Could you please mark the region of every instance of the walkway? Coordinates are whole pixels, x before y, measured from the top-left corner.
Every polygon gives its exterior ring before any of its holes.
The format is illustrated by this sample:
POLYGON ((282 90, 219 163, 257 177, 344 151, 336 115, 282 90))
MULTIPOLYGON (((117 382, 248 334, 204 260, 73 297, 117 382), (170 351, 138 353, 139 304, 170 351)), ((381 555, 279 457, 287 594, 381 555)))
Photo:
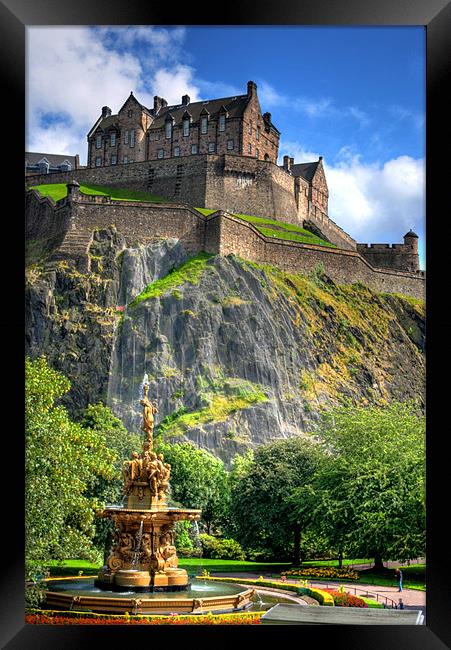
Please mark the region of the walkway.
MULTIPOLYGON (((405 607, 425 610, 426 600, 426 592, 422 591, 404 588, 402 593, 399 593, 397 586, 392 586, 367 585, 359 583, 328 582, 308 579, 309 586, 320 588, 328 588, 335 589, 342 586, 352 594, 365 596, 367 591, 371 599, 378 595, 377 600, 382 603, 386 602, 385 598, 388 598, 388 606, 391 608, 393 600, 397 605, 401 596, 405 607)), ((241 578, 258 579, 260 576, 255 573, 221 573, 219 574, 212 574, 212 576, 241 578)), ((280 580, 280 576, 275 577, 273 573, 262 573, 263 579, 274 580, 280 580)), ((295 584, 299 581, 295 579, 287 579, 286 582, 295 584)), ((395 566, 399 566, 398 562, 395 566)))

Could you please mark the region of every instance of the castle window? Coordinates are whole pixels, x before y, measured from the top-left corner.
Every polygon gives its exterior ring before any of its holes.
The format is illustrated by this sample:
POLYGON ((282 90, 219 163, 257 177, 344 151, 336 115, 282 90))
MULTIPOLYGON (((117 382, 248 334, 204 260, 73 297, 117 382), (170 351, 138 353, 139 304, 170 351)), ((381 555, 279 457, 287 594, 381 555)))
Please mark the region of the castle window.
POLYGON ((256 157, 258 160, 259 156, 259 150, 257 147, 256 152, 256 157))
POLYGON ((201 120, 201 132, 202 134, 206 134, 208 130, 208 121, 207 117, 202 117, 201 120))
POLYGON ((210 153, 214 153, 215 151, 215 144, 214 142, 210 142, 208 146, 208 152, 210 153))
POLYGON ((183 135, 185 136, 189 136, 190 127, 190 123, 189 119, 184 119, 183 122, 183 135))
POLYGON ((116 133, 112 132, 110 136, 110 146, 112 146, 112 147, 116 145, 116 133))
POLYGON ((249 122, 248 129, 248 133, 251 134, 252 134, 252 122, 249 122))
POLYGON ((116 165, 117 163, 117 157, 116 155, 112 155, 111 158, 111 165, 116 165))
POLYGON ((260 138, 260 127, 257 127, 256 132, 256 139, 259 140, 260 138))
POLYGON ((159 149, 157 154, 159 159, 163 159, 164 157, 164 149, 159 149))
POLYGON ((264 160, 267 161, 271 160, 270 159, 269 155, 266 153, 264 156, 264 160))
POLYGON ((101 157, 96 157, 95 163, 96 167, 98 167, 102 166, 102 161, 101 157))
POLYGON ((233 139, 227 141, 227 150, 233 150, 234 146, 234 142, 233 139))
POLYGON ((224 114, 223 114, 219 116, 219 131, 225 131, 225 124, 226 118, 224 114))
POLYGON ((179 157, 180 155, 180 147, 176 146, 174 149, 174 155, 175 157, 179 157))
POLYGON ((166 124, 166 137, 167 139, 171 139, 172 135, 172 125, 171 121, 167 121, 166 124))
POLYGON ((128 163, 128 157, 129 156, 125 155, 123 157, 123 163, 126 164, 128 163))
POLYGON ((250 143, 248 143, 248 153, 251 154, 252 152, 252 144, 250 143))
POLYGON ((130 119, 133 115, 133 111, 132 110, 128 110, 128 116, 130 119))
POLYGON ((128 144, 129 140, 129 133, 127 129, 124 133, 124 144, 128 144))
POLYGON ((191 147, 191 154, 197 154, 198 152, 198 148, 197 144, 192 144, 191 147))
POLYGON ((102 144, 102 137, 100 134, 96 136, 96 147, 97 149, 101 148, 102 144))
POLYGON ((135 145, 135 130, 133 129, 131 130, 130 131, 130 147, 134 147, 135 145))

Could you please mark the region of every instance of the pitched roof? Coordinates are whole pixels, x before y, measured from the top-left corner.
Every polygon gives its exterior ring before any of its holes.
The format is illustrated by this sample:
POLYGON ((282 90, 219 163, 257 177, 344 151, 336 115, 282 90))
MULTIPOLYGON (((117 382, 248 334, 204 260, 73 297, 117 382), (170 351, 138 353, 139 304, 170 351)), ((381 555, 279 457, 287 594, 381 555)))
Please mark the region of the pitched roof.
POLYGON ((34 165, 38 163, 45 158, 51 166, 58 166, 66 161, 70 162, 73 167, 76 163, 76 156, 53 154, 45 153, 29 152, 25 152, 25 159, 29 164, 34 165))
POLYGON ((312 162, 302 163, 295 164, 291 166, 290 170, 293 176, 300 176, 310 183, 314 176, 320 160, 312 162))
POLYGON ((174 119, 174 124, 181 125, 183 116, 186 111, 191 115, 193 122, 197 122, 203 109, 207 110, 211 116, 218 114, 222 106, 226 108, 229 118, 238 117, 242 115, 248 102, 248 95, 240 95, 242 96, 229 97, 190 103, 186 105, 182 104, 162 107, 149 129, 158 129, 164 126, 165 119, 169 113, 174 119))

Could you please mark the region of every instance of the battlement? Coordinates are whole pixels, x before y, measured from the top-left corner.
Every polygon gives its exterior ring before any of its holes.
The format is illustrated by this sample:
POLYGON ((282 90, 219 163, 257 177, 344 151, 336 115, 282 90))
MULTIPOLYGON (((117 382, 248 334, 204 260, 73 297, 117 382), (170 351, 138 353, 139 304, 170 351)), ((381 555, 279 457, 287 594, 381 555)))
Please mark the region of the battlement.
POLYGON ((82 195, 74 185, 68 197, 57 202, 42 198, 36 191, 28 191, 26 197, 26 235, 31 251, 28 257, 28 264, 43 259, 55 260, 62 259, 72 260, 83 272, 90 269, 90 261, 88 253, 93 231, 113 225, 124 235, 127 245, 132 246, 168 238, 178 238, 187 252, 194 254, 203 251, 223 255, 234 254, 251 261, 272 264, 290 272, 311 273, 320 265, 335 282, 342 284, 351 284, 359 281, 375 290, 400 293, 420 298, 424 297, 424 273, 403 270, 377 268, 358 251, 295 242, 263 235, 253 224, 244 221, 224 210, 218 210, 206 217, 189 206, 180 203, 154 204, 135 201, 115 201, 108 198, 82 195))

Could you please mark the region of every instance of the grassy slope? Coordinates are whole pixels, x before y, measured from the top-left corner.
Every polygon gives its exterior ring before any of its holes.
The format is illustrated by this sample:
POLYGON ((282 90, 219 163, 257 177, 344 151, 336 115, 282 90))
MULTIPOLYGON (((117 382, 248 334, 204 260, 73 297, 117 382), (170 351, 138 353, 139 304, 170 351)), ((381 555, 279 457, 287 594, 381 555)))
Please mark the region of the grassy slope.
MULTIPOLYGON (((88 195, 107 196, 114 200, 133 201, 138 201, 158 203, 162 203, 167 202, 167 199, 143 191, 89 184, 80 184, 80 189, 81 193, 88 195)), ((35 189, 43 196, 47 196, 57 201, 67 196, 67 188, 66 184, 43 184, 29 188, 35 189)))

